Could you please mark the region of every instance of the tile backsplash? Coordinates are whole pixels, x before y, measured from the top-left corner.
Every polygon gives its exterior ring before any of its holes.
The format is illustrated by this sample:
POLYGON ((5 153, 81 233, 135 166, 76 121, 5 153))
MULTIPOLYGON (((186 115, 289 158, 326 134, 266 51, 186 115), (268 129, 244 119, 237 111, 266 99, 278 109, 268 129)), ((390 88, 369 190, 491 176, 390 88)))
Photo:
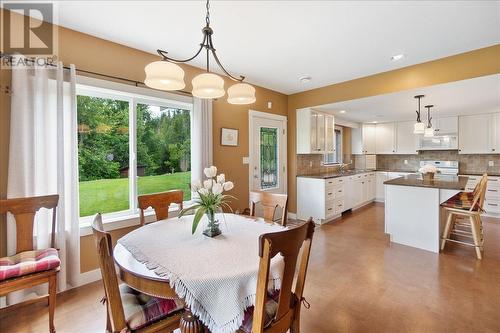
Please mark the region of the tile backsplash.
MULTIPOLYGON (((334 172, 340 169, 338 165, 323 165, 323 161, 324 157, 320 154, 298 154, 297 157, 297 175, 307 175, 325 173, 334 172)), ((344 163, 350 163, 352 159, 352 164, 347 168, 354 169, 354 160, 352 155, 348 154, 344 154, 343 159, 344 163)))
POLYGON ((420 160, 446 160, 459 161, 459 171, 461 174, 474 173, 482 173, 484 172, 498 174, 500 173, 500 155, 490 154, 460 154, 456 151, 423 151, 416 155, 377 155, 377 169, 383 170, 418 171, 420 160), (493 162, 494 166, 489 166, 489 161, 493 162), (405 159, 408 163, 405 164, 405 159))

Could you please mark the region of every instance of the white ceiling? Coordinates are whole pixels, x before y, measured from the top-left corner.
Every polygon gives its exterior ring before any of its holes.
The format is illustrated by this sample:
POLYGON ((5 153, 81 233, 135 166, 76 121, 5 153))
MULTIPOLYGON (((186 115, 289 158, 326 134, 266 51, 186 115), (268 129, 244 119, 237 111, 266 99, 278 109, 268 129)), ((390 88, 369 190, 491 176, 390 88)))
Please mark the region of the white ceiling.
MULTIPOLYGON (((211 6, 211 19, 214 30, 214 43, 223 64, 233 73, 246 75, 248 82, 289 94, 411 65, 500 43, 500 2, 495 1, 271 1, 212 1, 211 6), (393 63, 389 57, 404 52, 405 59, 393 63), (312 81, 306 84, 299 82, 299 77, 310 74, 312 81)), ((59 23, 64 26, 122 44, 153 53, 159 48, 167 50, 172 57, 189 58, 195 51, 202 38, 201 31, 205 21, 205 5, 203 1, 59 1, 59 23)), ((204 57, 200 57, 192 64, 204 68, 204 57)))
POLYGON ((435 120, 441 116, 452 115, 479 114, 483 113, 500 112, 500 74, 426 87, 342 102, 315 107, 314 109, 328 112, 348 121, 361 122, 381 122, 405 120, 416 120, 417 103, 414 97, 415 95, 424 94, 425 96, 421 101, 422 118, 423 122, 427 116, 425 105, 435 105, 431 110, 432 116, 435 120), (341 109, 347 113, 340 113, 341 109))

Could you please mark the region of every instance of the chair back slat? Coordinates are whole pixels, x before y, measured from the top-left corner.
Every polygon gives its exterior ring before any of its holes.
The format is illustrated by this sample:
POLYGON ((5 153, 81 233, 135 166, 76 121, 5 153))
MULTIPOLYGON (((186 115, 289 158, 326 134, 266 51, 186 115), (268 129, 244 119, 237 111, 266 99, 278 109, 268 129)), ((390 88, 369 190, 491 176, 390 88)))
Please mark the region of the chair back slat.
POLYGON ((51 247, 55 248, 55 235, 56 213, 56 208, 58 204, 59 195, 49 195, 45 196, 6 199, 0 200, 0 213, 5 213, 10 212, 14 217, 16 224, 16 253, 34 250, 33 239, 33 234, 35 218, 37 211, 42 208, 52 209, 52 224, 51 229, 52 233, 51 238, 51 247))
POLYGON ((256 208, 258 203, 262 206, 263 214, 263 218, 271 221, 275 222, 275 217, 277 209, 280 208, 282 211, 281 216, 279 221, 281 225, 286 226, 287 220, 287 212, 288 196, 285 194, 279 194, 260 191, 250 191, 249 197, 250 199, 250 216, 256 216, 256 208))
POLYGON ((150 207, 154 209, 157 221, 169 218, 168 217, 168 212, 169 208, 172 203, 178 204, 181 210, 183 207, 183 190, 173 190, 165 192, 142 195, 138 196, 138 204, 140 211, 140 221, 141 225, 145 224, 144 210, 150 207))
POLYGON ((101 214, 97 214, 93 221, 92 228, 97 251, 101 274, 107 300, 106 304, 109 318, 113 332, 119 332, 126 328, 126 322, 120 294, 119 286, 113 258, 113 253, 111 235, 103 230, 102 218, 101 214))
POLYGON ((300 305, 303 293, 306 274, 309 259, 310 249, 315 226, 313 221, 310 218, 306 223, 299 227, 279 232, 264 234, 260 236, 259 245, 259 252, 260 260, 258 281, 257 285, 256 302, 253 319, 252 332, 262 332, 264 327, 265 304, 266 302, 269 279, 270 262, 272 258, 279 254, 283 255, 284 267, 276 315, 273 319, 274 322, 291 315, 290 311, 298 313, 297 309, 300 305), (297 259, 302 248, 302 253, 299 263, 297 259), (298 272, 296 269, 297 261, 299 265, 298 272), (295 279, 295 286, 292 285, 295 279))
POLYGON ((479 208, 480 211, 483 211, 483 208, 487 186, 488 178, 487 173, 483 174, 480 180, 473 190, 473 202, 469 211, 472 211, 478 208, 479 208))

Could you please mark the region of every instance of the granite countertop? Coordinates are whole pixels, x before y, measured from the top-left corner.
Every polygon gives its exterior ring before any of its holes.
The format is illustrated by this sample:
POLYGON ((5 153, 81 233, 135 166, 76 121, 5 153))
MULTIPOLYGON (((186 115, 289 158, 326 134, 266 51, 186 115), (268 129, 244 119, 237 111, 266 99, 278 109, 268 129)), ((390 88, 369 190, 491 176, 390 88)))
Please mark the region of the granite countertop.
POLYGON ((390 180, 384 182, 385 185, 395 185, 404 186, 423 187, 430 188, 443 189, 456 190, 461 191, 465 189, 468 179, 466 176, 436 175, 433 180, 425 180, 419 175, 409 175, 407 176, 401 177, 390 180))
POLYGON ((323 173, 307 175, 297 175, 297 177, 306 178, 326 179, 342 177, 371 172, 375 172, 375 170, 347 170, 343 172, 336 171, 336 172, 327 173, 323 173))

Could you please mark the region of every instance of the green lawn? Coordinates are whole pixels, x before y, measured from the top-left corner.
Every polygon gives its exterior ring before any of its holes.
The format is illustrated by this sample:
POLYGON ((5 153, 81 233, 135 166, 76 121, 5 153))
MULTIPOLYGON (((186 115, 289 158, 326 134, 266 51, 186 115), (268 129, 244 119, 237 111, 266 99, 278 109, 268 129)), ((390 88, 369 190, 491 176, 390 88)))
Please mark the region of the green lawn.
MULTIPOLYGON (((114 212, 129 209, 129 178, 121 178, 119 179, 110 179, 91 181, 84 181, 79 183, 80 207, 80 216, 87 216, 95 214, 99 212, 104 213, 114 212)), ((189 200, 191 196, 189 185, 191 176, 191 172, 179 172, 181 173, 168 174, 156 176, 150 176, 138 177, 138 193, 143 194, 159 192, 175 189, 180 189, 184 191, 184 200, 189 200)))

